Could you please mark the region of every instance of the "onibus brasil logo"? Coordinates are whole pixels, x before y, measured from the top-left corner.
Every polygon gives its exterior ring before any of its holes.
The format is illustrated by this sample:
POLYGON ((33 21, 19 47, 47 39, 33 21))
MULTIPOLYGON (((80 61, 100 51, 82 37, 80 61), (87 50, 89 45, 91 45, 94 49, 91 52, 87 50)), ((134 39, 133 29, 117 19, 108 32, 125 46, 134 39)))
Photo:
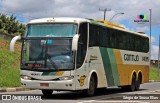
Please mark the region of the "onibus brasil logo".
POLYGON ((137 20, 134 20, 134 22, 136 22, 140 24, 143 24, 150 21, 148 19, 147 21, 147 16, 143 14, 139 14, 141 15, 137 15, 137 20))

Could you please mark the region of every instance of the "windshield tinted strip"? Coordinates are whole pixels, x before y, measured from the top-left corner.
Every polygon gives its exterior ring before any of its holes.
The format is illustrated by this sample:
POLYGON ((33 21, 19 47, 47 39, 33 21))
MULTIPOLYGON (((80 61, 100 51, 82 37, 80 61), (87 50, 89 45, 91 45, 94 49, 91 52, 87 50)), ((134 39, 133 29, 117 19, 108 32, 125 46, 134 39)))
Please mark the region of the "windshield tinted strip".
POLYGON ((49 23, 45 23, 41 24, 30 24, 27 26, 27 30, 26 34, 27 32, 26 36, 29 37, 73 37, 74 35, 75 33, 76 35, 77 29, 77 24, 73 23, 53 23, 47 24, 49 23))

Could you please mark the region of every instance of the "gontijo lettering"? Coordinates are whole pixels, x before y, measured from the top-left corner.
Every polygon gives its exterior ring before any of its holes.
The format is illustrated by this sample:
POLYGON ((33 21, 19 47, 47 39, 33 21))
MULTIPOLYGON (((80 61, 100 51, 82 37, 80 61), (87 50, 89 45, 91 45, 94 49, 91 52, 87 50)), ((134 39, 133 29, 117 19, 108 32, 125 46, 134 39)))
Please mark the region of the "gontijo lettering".
POLYGON ((124 60, 127 61, 139 61, 139 56, 138 55, 128 54, 124 54, 124 60))

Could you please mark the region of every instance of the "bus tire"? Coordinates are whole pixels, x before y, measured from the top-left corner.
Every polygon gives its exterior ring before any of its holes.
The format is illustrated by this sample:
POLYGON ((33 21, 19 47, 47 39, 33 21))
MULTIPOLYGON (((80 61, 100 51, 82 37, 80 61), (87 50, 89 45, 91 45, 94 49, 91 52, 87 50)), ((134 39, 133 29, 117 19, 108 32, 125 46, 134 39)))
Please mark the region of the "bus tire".
POLYGON ((53 90, 41 90, 44 96, 47 97, 51 96, 53 92, 53 90))
POLYGON ((132 80, 131 85, 123 86, 122 87, 121 86, 122 90, 127 91, 131 91, 131 92, 135 90, 136 88, 136 77, 133 73, 132 78, 132 80))
POLYGON ((89 86, 89 88, 88 89, 84 91, 87 96, 93 96, 95 92, 97 87, 96 79, 97 78, 92 75, 90 79, 89 86))
POLYGON ((136 91, 139 90, 142 79, 142 76, 140 75, 138 75, 138 78, 136 82, 136 86, 135 89, 136 91))
POLYGON ((130 86, 129 87, 129 91, 135 91, 136 85, 136 77, 133 73, 132 77, 132 81, 130 86))

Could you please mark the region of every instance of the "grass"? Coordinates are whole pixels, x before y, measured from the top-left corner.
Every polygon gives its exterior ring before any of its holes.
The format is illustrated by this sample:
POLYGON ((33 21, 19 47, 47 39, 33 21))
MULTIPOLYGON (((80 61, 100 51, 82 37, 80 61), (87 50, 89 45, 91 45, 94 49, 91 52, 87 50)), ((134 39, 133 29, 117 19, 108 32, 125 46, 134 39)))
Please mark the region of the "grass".
POLYGON ((15 87, 20 86, 20 47, 21 49, 20 44, 16 44, 15 46, 16 50, 15 52, 10 52, 9 49, 9 44, 10 42, 6 40, 2 39, 0 39, 0 87, 15 87))
POLYGON ((152 67, 150 69, 149 75, 149 79, 152 80, 160 80, 160 71, 159 73, 159 77, 158 74, 158 68, 152 67))

